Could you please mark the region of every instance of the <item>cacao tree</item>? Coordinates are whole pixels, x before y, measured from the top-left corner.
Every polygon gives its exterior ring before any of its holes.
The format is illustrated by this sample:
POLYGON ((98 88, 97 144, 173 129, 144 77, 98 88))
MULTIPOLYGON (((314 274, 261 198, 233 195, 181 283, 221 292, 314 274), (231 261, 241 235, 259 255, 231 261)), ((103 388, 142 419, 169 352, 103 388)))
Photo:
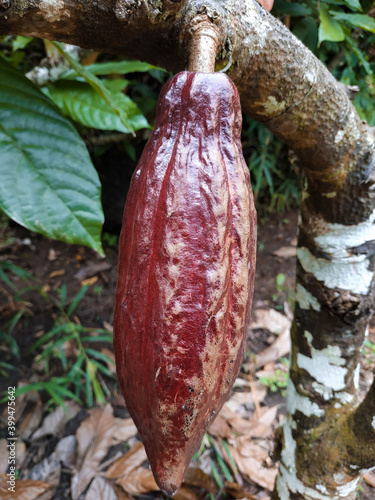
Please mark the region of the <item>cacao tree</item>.
MULTIPOLYGON (((11 34, 40 37, 147 61, 175 72, 183 70, 194 47, 191 41, 203 23, 211 25, 219 41, 219 61, 239 90, 243 111, 263 123, 293 150, 301 170, 301 198, 298 236, 296 302, 287 401, 287 417, 280 436, 279 473, 273 496, 280 499, 355 499, 358 483, 364 471, 375 466, 375 382, 363 400, 359 401, 358 383, 360 352, 374 308, 375 288, 375 130, 360 119, 344 86, 336 81, 322 63, 284 26, 252 0, 104 0, 100 3, 83 0, 0 0, 0 35, 11 34)), ((57 151, 56 163, 63 171, 64 151, 57 151)), ((77 168, 84 169, 84 152, 77 160, 77 168)), ((88 187, 79 186, 84 197, 90 191, 88 187)), ((42 232, 40 221, 34 221, 35 229, 42 232)), ((97 231, 98 221, 93 221, 93 232, 97 231)), ((87 184, 96 183, 89 174, 87 184)), ((76 216, 73 223, 79 226, 80 222, 76 216)))

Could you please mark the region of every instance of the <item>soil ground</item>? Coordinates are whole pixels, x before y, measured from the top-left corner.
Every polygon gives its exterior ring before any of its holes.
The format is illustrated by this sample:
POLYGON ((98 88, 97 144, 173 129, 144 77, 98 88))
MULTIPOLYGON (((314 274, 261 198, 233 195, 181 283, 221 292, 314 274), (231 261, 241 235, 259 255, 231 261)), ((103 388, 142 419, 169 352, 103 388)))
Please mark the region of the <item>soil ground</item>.
MULTIPOLYGON (((66 308, 81 289, 83 284, 89 285, 86 293, 79 303, 72 316, 72 320, 87 327, 111 330, 116 282, 117 252, 117 238, 107 232, 104 236, 105 258, 101 258, 94 252, 84 247, 48 240, 12 223, 3 223, 0 239, 0 259, 8 261, 26 270, 34 277, 31 281, 32 289, 27 291, 23 280, 15 275, 12 280, 17 289, 24 292, 17 297, 0 278, 0 330, 18 312, 22 312, 12 334, 19 347, 21 357, 18 362, 6 346, 0 347, 2 351, 0 359, 13 365, 15 369, 0 377, 0 392, 4 391, 9 386, 16 386, 19 380, 35 380, 35 358, 28 350, 35 340, 52 328, 61 311, 62 289, 67 288, 66 308)), ((260 217, 258 231, 258 251, 253 312, 259 309, 275 309, 284 313, 292 299, 295 279, 295 255, 297 214, 295 210, 280 216, 260 217), (276 284, 277 275, 285 276, 276 284)), ((247 341, 248 351, 258 353, 270 344, 269 332, 263 329, 255 329, 247 341)), ((63 472, 53 498, 57 500, 68 498, 70 475, 63 472)), ((364 484, 364 489, 360 494, 360 500, 369 500, 375 497, 374 489, 364 484)), ((283 412, 284 401, 279 392, 272 394, 269 390, 268 400, 278 404, 283 412)), ((84 408, 69 425, 77 427, 88 414, 84 408)), ((117 409, 117 416, 127 416, 124 407, 117 409)), ((140 498, 155 498, 155 493, 140 495, 140 498)), ((113 386, 113 401, 117 396, 116 386, 113 386)), ((260 489, 254 488, 253 492, 259 498, 260 489)), ((58 368, 52 368, 52 373, 59 374, 58 368)))

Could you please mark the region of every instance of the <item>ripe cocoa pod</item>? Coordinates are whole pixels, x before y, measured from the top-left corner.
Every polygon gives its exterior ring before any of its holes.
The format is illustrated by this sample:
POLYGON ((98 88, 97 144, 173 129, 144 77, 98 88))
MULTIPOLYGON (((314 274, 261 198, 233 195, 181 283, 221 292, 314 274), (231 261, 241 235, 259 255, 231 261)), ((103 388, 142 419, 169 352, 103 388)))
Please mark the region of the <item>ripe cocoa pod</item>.
POLYGON ((243 360, 246 331, 249 323, 255 266, 256 232, 256 215, 247 167, 243 158, 240 137, 242 119, 238 92, 227 75, 183 72, 172 78, 163 88, 158 102, 155 128, 146 146, 132 180, 126 203, 120 243, 118 277, 114 323, 114 343, 118 376, 128 409, 140 433, 156 480, 162 491, 171 496, 181 484, 184 473, 205 432, 226 400, 243 360))

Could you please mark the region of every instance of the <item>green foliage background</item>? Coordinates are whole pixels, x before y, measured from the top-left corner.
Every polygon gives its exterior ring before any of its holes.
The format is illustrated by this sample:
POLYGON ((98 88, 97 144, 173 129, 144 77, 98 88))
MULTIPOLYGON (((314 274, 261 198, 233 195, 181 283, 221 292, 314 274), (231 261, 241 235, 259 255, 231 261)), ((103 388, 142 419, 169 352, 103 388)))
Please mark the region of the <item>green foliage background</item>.
MULTIPOLYGON (((0 188, 0 207, 7 215, 30 229, 55 239, 90 246, 102 254, 101 231, 103 219, 100 197, 100 183, 84 142, 87 138, 100 134, 102 144, 91 148, 92 157, 98 157, 110 146, 112 140, 121 140, 124 149, 132 159, 137 159, 136 144, 142 131, 151 129, 158 92, 169 75, 161 69, 139 61, 127 61, 101 54, 94 64, 82 65, 70 48, 64 45, 21 36, 13 37, 0 37, 0 173, 3 189, 0 188), (141 99, 131 99, 137 89, 143 89, 141 99), (144 75, 156 85, 142 86, 144 75), (37 85, 32 84, 25 75, 32 76, 37 85)), ((351 87, 354 97, 353 102, 360 116, 371 125, 375 126, 375 9, 373 0, 307 0, 300 2, 276 0, 272 14, 280 19, 329 69, 338 80, 351 87)), ((253 187, 258 206, 271 210, 283 211, 298 201, 298 178, 289 161, 287 148, 261 125, 245 116, 243 130, 243 148, 252 176, 253 187)))

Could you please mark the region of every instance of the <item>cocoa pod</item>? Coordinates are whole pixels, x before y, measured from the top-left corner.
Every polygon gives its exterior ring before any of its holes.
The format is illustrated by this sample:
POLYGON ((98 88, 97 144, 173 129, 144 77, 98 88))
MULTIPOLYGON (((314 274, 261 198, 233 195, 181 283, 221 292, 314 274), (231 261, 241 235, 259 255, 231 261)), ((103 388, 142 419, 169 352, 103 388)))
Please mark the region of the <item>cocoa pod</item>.
POLYGON ((246 331, 249 323, 255 266, 256 232, 256 215, 247 167, 243 158, 240 137, 242 119, 238 92, 227 75, 183 72, 173 77, 163 88, 158 102, 155 128, 146 146, 132 180, 126 203, 120 242, 118 276, 114 322, 114 344, 119 382, 130 414, 138 429, 157 483, 163 492, 171 496, 181 484, 184 473, 205 432, 226 400, 243 360, 246 331))

